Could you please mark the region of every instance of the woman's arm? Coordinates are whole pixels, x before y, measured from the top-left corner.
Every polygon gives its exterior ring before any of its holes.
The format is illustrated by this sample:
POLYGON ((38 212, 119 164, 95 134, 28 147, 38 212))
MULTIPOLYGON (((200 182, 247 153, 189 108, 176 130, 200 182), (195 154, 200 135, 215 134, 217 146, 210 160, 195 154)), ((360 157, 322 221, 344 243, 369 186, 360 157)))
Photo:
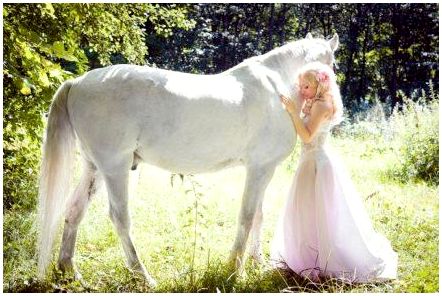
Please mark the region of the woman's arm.
POLYGON ((327 118, 332 110, 332 106, 328 103, 319 101, 314 104, 311 110, 309 121, 305 125, 300 116, 299 106, 291 100, 287 99, 285 96, 281 95, 281 102, 283 103, 291 118, 294 126, 299 136, 304 143, 310 143, 319 128, 321 122, 327 118))

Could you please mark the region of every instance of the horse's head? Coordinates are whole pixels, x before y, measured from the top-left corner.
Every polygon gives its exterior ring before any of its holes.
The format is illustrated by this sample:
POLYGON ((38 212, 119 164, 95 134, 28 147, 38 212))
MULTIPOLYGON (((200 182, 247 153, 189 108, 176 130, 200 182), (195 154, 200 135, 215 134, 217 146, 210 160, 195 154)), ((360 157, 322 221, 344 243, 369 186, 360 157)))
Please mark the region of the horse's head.
POLYGON ((339 44, 339 38, 336 32, 331 39, 327 40, 319 38, 313 38, 309 32, 306 37, 303 41, 304 45, 304 51, 305 53, 304 58, 304 62, 307 63, 317 61, 328 65, 333 68, 334 62, 335 62, 334 53, 337 49, 339 44))

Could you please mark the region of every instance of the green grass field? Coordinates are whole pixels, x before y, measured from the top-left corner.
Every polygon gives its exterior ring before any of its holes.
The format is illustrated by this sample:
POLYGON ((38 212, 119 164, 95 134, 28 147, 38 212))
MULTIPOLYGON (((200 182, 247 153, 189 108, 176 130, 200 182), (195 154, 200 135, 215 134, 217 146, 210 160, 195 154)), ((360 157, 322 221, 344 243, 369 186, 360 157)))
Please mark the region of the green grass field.
MULTIPOLYGON (((438 234, 439 230, 438 186, 423 183, 401 183, 392 179, 388 173, 395 164, 395 152, 380 140, 372 139, 359 140, 337 137, 331 139, 331 143, 341 156, 351 174, 377 230, 386 235, 399 255, 398 280, 381 284, 350 285, 330 280, 316 285, 293 275, 270 269, 266 264, 258 266, 248 260, 244 273, 238 276, 231 276, 225 264, 236 230, 236 221, 239 209, 245 175, 244 168, 234 168, 214 173, 185 178, 183 183, 179 177, 174 178, 172 188, 170 173, 148 165, 140 165, 138 175, 131 175, 132 195, 130 202, 133 237, 141 259, 160 285, 154 290, 150 290, 139 276, 125 268, 124 255, 118 238, 108 217, 107 197, 103 188, 99 191, 79 229, 75 260, 83 277, 83 281, 74 281, 69 276, 61 275, 52 265, 45 281, 36 280, 35 229, 35 213, 4 212, 3 292, 45 291, 94 292, 275 292, 283 291, 360 292, 435 292, 439 290, 438 234), (138 178, 139 186, 135 187, 138 178)), ((299 151, 299 143, 292 155, 279 166, 267 190, 264 205, 263 245, 265 254, 268 259, 269 245, 278 215, 285 199, 297 162, 299 151)), ((59 243, 54 250, 53 265, 58 255, 59 243)))

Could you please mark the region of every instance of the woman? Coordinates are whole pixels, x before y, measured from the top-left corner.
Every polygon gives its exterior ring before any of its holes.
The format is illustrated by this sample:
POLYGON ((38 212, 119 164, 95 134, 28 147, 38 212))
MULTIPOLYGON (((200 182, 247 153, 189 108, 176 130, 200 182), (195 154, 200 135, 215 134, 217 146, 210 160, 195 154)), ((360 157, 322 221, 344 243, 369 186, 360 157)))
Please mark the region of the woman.
POLYGON ((342 120, 342 105, 335 75, 330 67, 319 63, 312 63, 305 66, 298 76, 300 102, 304 102, 303 118, 300 117, 301 105, 281 95, 281 101, 290 115, 297 133, 303 142, 299 163, 282 216, 280 218, 272 245, 271 257, 276 267, 288 267, 295 272, 315 281, 322 277, 331 277, 353 282, 366 282, 396 278, 397 268, 397 254, 392 250, 390 242, 383 236, 375 232, 369 217, 355 188, 337 156, 331 152, 325 143, 332 127, 342 120))

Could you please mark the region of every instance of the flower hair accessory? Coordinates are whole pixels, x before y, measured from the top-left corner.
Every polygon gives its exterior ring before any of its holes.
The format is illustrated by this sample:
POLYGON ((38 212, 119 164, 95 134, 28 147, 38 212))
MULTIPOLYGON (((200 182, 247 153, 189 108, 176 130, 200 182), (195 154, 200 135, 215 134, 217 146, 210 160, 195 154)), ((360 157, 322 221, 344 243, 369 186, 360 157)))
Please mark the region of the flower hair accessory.
POLYGON ((325 72, 321 71, 316 74, 316 80, 321 83, 326 84, 328 84, 330 79, 329 80, 329 75, 325 72))

